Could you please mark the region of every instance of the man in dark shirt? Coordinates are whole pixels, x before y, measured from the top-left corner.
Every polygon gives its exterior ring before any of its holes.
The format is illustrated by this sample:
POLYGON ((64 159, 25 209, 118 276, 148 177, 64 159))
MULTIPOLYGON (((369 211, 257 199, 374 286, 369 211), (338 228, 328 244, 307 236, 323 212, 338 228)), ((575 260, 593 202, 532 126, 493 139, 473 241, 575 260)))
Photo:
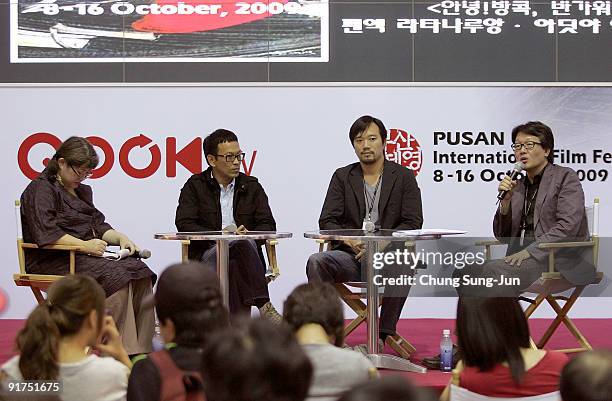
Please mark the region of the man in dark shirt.
MULTIPOLYGON (((214 271, 206 268, 200 263, 191 262, 184 264, 175 264, 164 270, 159 279, 154 297, 143 301, 150 307, 155 306, 166 350, 177 368, 185 372, 199 372, 201 368, 202 348, 213 333, 228 326, 228 313, 222 302, 219 282, 214 271)), ((160 399, 162 379, 167 377, 167 372, 161 372, 150 356, 142 355, 134 359, 134 364, 129 378, 127 396, 127 401, 155 401, 160 399)), ((202 388, 195 388, 191 391, 202 391, 202 388)))
MULTIPOLYGON (((240 173, 240 167, 244 156, 235 133, 224 129, 218 129, 205 138, 203 146, 205 157, 210 167, 203 172, 192 176, 182 188, 176 213, 175 223, 179 231, 188 232, 229 230, 244 234, 247 230, 258 231, 276 231, 276 225, 264 189, 255 177, 240 173)), ((259 242, 251 240, 230 241, 229 248, 229 308, 232 315, 239 313, 250 314, 251 306, 256 306, 262 315, 279 323, 281 317, 270 302, 265 272, 265 263, 259 242)), ((189 259, 201 261, 212 269, 216 264, 216 248, 212 241, 193 241, 189 248, 189 259)))

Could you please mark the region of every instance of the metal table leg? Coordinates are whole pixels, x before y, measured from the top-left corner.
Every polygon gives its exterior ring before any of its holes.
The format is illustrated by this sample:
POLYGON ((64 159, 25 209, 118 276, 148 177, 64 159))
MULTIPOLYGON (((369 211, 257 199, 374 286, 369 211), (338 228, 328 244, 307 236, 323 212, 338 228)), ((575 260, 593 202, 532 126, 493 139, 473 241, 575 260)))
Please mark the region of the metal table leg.
POLYGON ((374 280, 375 270, 374 272, 373 263, 374 253, 378 252, 378 247, 376 241, 366 241, 366 257, 367 255, 366 266, 367 292, 367 346, 368 354, 378 354, 378 335, 379 331, 378 308, 379 299, 378 294, 378 288, 374 280))
POLYGON ((227 240, 216 240, 217 254, 217 274, 219 278, 220 282, 220 287, 223 299, 223 304, 229 308, 229 284, 228 275, 229 253, 229 244, 227 240))
POLYGON ((399 357, 380 353, 378 346, 379 331, 378 308, 378 288, 374 280, 374 276, 376 272, 374 268, 374 253, 378 251, 378 245, 376 240, 367 240, 365 243, 366 249, 367 289, 367 341, 368 357, 375 367, 383 369, 389 369, 422 373, 427 372, 426 368, 399 357))

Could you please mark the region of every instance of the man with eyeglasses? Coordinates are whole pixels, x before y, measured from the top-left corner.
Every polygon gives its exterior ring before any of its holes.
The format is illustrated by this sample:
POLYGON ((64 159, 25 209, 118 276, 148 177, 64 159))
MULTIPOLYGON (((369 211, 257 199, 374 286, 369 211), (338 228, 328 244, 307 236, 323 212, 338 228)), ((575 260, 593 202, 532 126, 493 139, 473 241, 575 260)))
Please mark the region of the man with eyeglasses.
MULTIPOLYGON (((218 129, 204 139, 203 148, 206 160, 209 166, 203 173, 192 175, 182 188, 176 213, 175 223, 178 230, 183 232, 216 231, 225 230, 244 234, 247 230, 258 231, 276 231, 276 225, 264 189, 255 177, 246 175, 240 172, 241 161, 245 158, 234 132, 224 129, 218 129)), ((265 260, 259 243, 251 240, 230 241, 229 250, 229 305, 231 314, 250 313, 251 306, 257 306, 261 315, 280 323, 281 317, 270 301, 265 274, 265 260)), ((216 248, 212 241, 193 241, 189 248, 189 259, 201 261, 213 269, 216 262, 216 248)))
MULTIPOLYGON (((529 122, 512 129, 512 147, 517 160, 523 165, 525 178, 513 181, 508 175, 500 183, 498 189, 507 192, 496 211, 493 223, 494 236, 500 241, 508 244, 506 257, 499 260, 492 260, 477 268, 480 274, 496 277, 520 278, 520 285, 506 286, 495 289, 495 295, 506 295, 517 296, 535 282, 548 267, 548 250, 538 248, 539 243, 547 242, 576 241, 588 240, 589 235, 585 207, 584 193, 576 172, 570 168, 553 164, 554 138, 551 129, 541 122, 529 122)), ((585 248, 578 251, 571 249, 555 252, 555 267, 570 282, 579 285, 591 283, 595 273, 590 249, 585 248)), ((469 273, 471 269, 463 269, 462 274, 469 273)))
MULTIPOLYGON (((496 210, 493 223, 494 236, 501 242, 508 244, 506 255, 503 259, 489 260, 482 264, 471 264, 454 271, 453 276, 463 284, 466 278, 487 278, 498 284, 488 287, 481 285, 463 285, 457 289, 460 296, 518 297, 541 277, 542 273, 548 270, 548 250, 538 248, 539 243, 584 241, 589 238, 583 190, 575 170, 554 164, 554 137, 551 129, 540 121, 525 123, 514 128, 511 137, 513 142, 511 146, 516 158, 523 166, 524 178, 513 181, 508 175, 499 183, 498 191, 507 191, 496 210)), ((555 252, 555 268, 566 280, 576 285, 586 285, 594 282, 595 276, 591 248, 582 247, 578 250, 569 248, 555 252)), ((439 369, 440 356, 425 358, 421 361, 427 368, 439 369)), ((456 352, 453 352, 453 362, 456 363, 456 352)))

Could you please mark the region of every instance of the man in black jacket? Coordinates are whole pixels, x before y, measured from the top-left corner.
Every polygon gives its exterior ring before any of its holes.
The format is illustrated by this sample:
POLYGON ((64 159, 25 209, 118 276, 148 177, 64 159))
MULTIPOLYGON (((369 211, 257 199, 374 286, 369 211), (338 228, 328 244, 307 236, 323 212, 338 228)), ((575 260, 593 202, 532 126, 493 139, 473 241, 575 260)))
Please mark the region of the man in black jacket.
MULTIPOLYGON (((368 225, 383 229, 405 230, 421 228, 423 223, 420 190, 412 171, 398 164, 385 159, 385 146, 387 131, 381 120, 369 116, 363 116, 356 120, 351 127, 349 137, 359 161, 336 170, 331 180, 319 221, 319 227, 323 230, 346 229, 360 229, 368 225)), ((306 268, 309 281, 343 282, 352 281, 362 281, 362 264, 365 245, 360 241, 343 241, 332 244, 332 250, 311 255, 306 268)), ((384 342, 387 336, 395 334, 397 322, 406 299, 409 287, 401 288, 386 288, 380 319, 380 339, 384 342)), ((387 265, 383 270, 383 275, 413 274, 395 265, 387 265)), ((385 249, 392 252, 403 244, 394 242, 385 249)))
MULTIPOLYGON (((255 177, 247 176, 239 171, 244 155, 240 148, 237 137, 233 132, 223 129, 218 129, 205 138, 203 145, 205 157, 210 167, 203 172, 192 176, 182 188, 176 213, 175 223, 178 230, 183 232, 218 231, 225 229, 243 233, 248 230, 261 231, 276 231, 276 225, 264 190, 255 177)), ((229 306, 231 314, 242 313, 249 313, 252 306, 258 307, 261 314, 275 321, 280 321, 281 317, 270 302, 265 273, 265 262, 260 246, 253 240, 230 241, 229 248, 229 306)), ((212 268, 216 261, 216 248, 212 241, 196 241, 189 248, 189 258, 203 262, 212 268)))

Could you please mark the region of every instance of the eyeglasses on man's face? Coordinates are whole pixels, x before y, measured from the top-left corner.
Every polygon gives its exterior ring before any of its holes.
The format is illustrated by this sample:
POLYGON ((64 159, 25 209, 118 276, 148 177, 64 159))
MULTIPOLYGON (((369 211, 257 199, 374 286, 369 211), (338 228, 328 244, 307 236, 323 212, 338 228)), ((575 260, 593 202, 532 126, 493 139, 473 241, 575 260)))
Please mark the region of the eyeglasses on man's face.
POLYGON ((515 143, 511 145, 511 147, 516 153, 516 151, 520 151, 523 147, 527 150, 532 150, 535 146, 537 144, 541 145, 541 143, 539 142, 527 141, 529 142, 521 143, 515 143))
POLYGON ((229 163, 231 163, 235 161, 233 160, 238 160, 240 163, 245 157, 245 153, 240 153, 235 155, 233 154, 220 155, 220 154, 214 155, 217 157, 224 157, 226 162, 229 163))
POLYGON ((93 172, 91 169, 83 170, 77 170, 71 165, 70 167, 76 176, 82 179, 86 179, 90 178, 93 174, 93 172))

